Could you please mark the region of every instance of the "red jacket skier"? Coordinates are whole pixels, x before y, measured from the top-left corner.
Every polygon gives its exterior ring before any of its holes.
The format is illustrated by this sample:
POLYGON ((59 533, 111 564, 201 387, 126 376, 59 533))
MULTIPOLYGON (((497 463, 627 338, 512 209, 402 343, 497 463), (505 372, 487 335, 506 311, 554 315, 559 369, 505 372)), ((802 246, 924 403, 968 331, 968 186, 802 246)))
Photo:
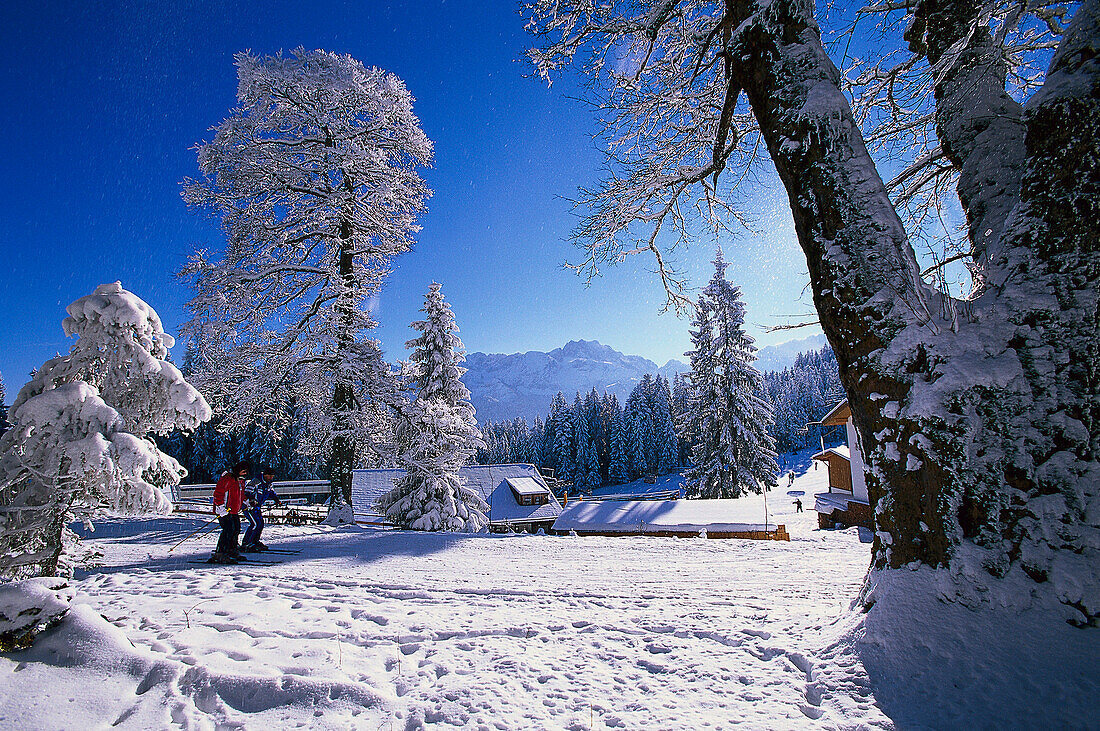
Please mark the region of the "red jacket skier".
POLYGON ((244 480, 240 478, 240 468, 244 467, 243 471, 247 475, 248 467, 242 464, 235 467, 233 472, 225 472, 218 481, 214 489, 213 498, 214 511, 219 517, 228 514, 240 514, 242 508, 244 480))
POLYGON ((237 540, 240 533, 241 523, 240 515, 242 507, 243 489, 248 479, 251 469, 250 462, 241 462, 235 466, 231 472, 224 473, 216 484, 213 497, 213 508, 221 526, 221 534, 215 551, 209 562, 214 563, 237 563, 241 556, 237 540))

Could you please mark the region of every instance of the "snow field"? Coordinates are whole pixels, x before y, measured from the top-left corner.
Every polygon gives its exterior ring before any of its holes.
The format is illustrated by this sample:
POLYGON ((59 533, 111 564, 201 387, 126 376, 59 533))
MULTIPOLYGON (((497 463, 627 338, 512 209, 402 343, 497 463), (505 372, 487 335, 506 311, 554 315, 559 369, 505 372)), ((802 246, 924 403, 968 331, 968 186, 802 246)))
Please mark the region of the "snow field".
POLYGON ((212 728, 414 728, 435 724, 491 729, 804 727, 816 718, 830 726, 889 725, 853 666, 852 692, 839 699, 818 687, 815 651, 837 632, 866 569, 867 549, 852 532, 813 532, 814 513, 783 517, 796 535, 791 543, 700 539, 465 536, 272 525, 264 539, 272 546, 304 549, 276 566, 205 567, 188 564, 182 556, 204 556, 212 537, 188 541, 169 556, 168 547, 199 524, 195 520, 121 521, 101 525, 96 541, 105 551, 104 565, 78 582, 75 614, 27 654, 0 662, 0 726, 7 728, 66 728, 76 706, 93 726, 212 728))

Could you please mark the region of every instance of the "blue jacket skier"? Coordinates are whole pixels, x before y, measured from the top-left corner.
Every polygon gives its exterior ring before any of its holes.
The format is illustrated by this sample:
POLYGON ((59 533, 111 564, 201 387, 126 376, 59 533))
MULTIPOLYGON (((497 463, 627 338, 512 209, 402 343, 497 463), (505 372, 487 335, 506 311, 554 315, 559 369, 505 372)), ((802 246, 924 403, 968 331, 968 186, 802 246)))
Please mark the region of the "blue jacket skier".
POLYGON ((269 548, 259 540, 265 523, 262 514, 262 505, 269 500, 273 500, 277 506, 281 506, 281 502, 274 490, 272 485, 275 475, 272 469, 265 467, 260 471, 260 475, 252 480, 245 488, 245 506, 244 514, 249 523, 242 544, 242 550, 249 551, 261 551, 269 548))

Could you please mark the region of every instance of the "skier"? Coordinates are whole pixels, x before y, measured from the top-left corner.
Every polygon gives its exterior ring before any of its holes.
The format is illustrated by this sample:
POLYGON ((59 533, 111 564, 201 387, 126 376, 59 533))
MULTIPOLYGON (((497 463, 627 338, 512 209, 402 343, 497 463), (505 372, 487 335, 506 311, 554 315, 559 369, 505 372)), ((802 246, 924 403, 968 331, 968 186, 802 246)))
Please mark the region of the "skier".
POLYGON ((244 514, 250 525, 245 534, 241 550, 246 552, 267 550, 267 546, 259 540, 264 526, 264 522, 262 514, 262 506, 267 500, 272 499, 276 505, 281 507, 281 502, 273 489, 272 484, 275 474, 273 469, 265 467, 260 470, 260 475, 252 480, 245 488, 245 496, 246 506, 244 514))
POLYGON ((237 464, 232 471, 223 472, 216 485, 213 496, 213 510, 219 521, 221 532, 216 549, 209 560, 211 563, 234 564, 242 560, 237 541, 241 528, 240 513, 242 508, 243 488, 248 478, 251 467, 250 463, 246 461, 237 464))
POLYGON ((788 487, 792 486, 794 482, 795 478, 795 474, 793 470, 789 471, 789 476, 788 487))
POLYGON ((803 507, 802 502, 800 498, 796 498, 794 503, 796 507, 796 513, 803 513, 803 507))

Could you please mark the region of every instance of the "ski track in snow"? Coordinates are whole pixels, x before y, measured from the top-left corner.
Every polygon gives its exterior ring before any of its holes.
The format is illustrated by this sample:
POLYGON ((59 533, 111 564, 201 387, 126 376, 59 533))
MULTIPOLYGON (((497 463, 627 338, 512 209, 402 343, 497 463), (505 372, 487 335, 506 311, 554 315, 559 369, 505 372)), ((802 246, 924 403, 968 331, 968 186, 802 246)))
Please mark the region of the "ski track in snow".
MULTIPOLYGON (((876 705, 857 658, 836 641, 868 564, 868 547, 857 542, 855 531, 816 532, 813 511, 795 516, 779 507, 778 521, 789 524, 791 543, 705 539, 458 536, 271 526, 264 538, 271 545, 306 549, 275 566, 201 567, 184 563, 213 542, 213 535, 185 543, 169 556, 168 548, 197 524, 191 520, 109 522, 98 531, 105 564, 78 581, 76 605, 86 604, 87 624, 104 617, 120 633, 115 663, 72 656, 48 660, 48 647, 24 662, 12 654, 0 664, 0 686, 40 693, 34 728, 64 727, 65 711, 89 692, 76 687, 92 678, 103 683, 94 703, 83 703, 89 726, 212 728, 414 728, 435 724, 484 729, 667 729, 891 726, 876 705), (829 662, 830 688, 844 688, 839 695, 818 683, 822 662, 829 662)), ((0 727, 19 728, 29 717, 0 700, 0 727)))

